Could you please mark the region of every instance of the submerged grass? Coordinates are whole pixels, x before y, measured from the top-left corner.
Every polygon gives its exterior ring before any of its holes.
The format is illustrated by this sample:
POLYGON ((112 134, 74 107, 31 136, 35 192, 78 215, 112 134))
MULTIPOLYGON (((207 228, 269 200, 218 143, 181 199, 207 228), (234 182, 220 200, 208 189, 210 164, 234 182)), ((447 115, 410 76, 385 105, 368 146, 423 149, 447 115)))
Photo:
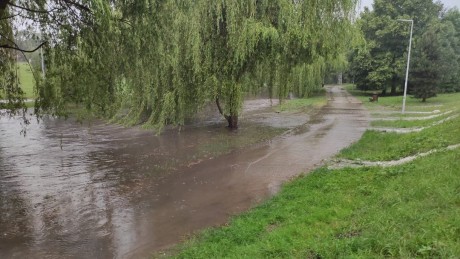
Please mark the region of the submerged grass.
POLYGON ((301 111, 305 111, 310 110, 315 108, 319 108, 327 104, 327 99, 326 95, 322 92, 314 96, 307 98, 303 98, 287 100, 282 103, 274 109, 278 112, 286 112, 301 111))
MULTIPOLYGON (((443 151, 416 160, 407 164, 388 168, 376 167, 348 168, 333 170, 322 168, 285 184, 279 194, 248 212, 233 218, 226 226, 209 229, 191 239, 177 249, 172 256, 176 258, 371 258, 397 257, 402 258, 457 258, 460 254, 460 182, 460 149, 443 151)), ((418 133, 402 134, 367 132, 362 139, 352 147, 343 151, 342 155, 356 158, 387 159, 396 158, 451 143, 460 144, 460 119, 456 119, 418 133)))

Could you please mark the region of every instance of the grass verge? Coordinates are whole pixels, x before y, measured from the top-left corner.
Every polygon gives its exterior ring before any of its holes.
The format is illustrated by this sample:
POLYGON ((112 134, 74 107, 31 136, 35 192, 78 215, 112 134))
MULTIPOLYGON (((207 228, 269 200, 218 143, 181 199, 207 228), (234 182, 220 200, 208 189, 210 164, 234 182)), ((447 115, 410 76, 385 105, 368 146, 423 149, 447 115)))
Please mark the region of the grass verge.
MULTIPOLYGON (((393 257, 406 258, 456 258, 460 253, 460 182, 460 149, 432 154, 400 166, 385 168, 379 167, 347 168, 335 170, 320 168, 308 175, 302 176, 284 185, 280 193, 256 208, 234 218, 226 226, 206 230, 178 247, 172 256, 178 258, 379 258, 393 257)), ((450 142, 460 143, 459 134, 460 119, 456 118, 443 124, 421 132, 401 135, 388 133, 367 132, 362 140, 349 149, 343 151, 342 156, 352 153, 354 157, 362 159, 368 153, 368 157, 375 159, 398 157, 438 146, 439 139, 444 145, 450 142), (423 144, 416 146, 404 147, 415 141, 423 144), (392 148, 385 149, 375 148, 388 145, 390 140, 392 148)))
POLYGON ((426 127, 433 125, 442 120, 450 119, 449 118, 453 115, 449 113, 445 113, 447 114, 442 114, 438 116, 437 114, 432 114, 436 116, 432 118, 429 117, 433 115, 415 116, 413 117, 418 119, 411 120, 407 120, 407 118, 401 118, 393 120, 376 120, 371 122, 371 126, 376 127, 384 127, 403 128, 426 127))
MULTIPOLYGON (((420 132, 409 133, 405 134, 370 131, 365 132, 361 140, 342 151, 339 157, 353 160, 357 159, 373 161, 387 161, 409 156, 435 149, 445 147, 451 145, 460 143, 460 120, 458 117, 440 124, 427 128, 420 132)), ((460 115, 460 93, 454 94, 444 94, 432 99, 430 104, 422 103, 408 103, 408 110, 417 111, 425 110, 427 107, 435 105, 436 109, 442 112, 449 111, 453 111, 445 116, 441 116, 433 120, 423 121, 404 121, 405 116, 411 117, 411 115, 402 115, 399 120, 391 121, 374 121, 373 125, 392 127, 412 126, 417 124, 422 125, 427 123, 432 124, 449 116, 460 115)), ((377 104, 366 104, 374 106, 376 110, 392 109, 394 101, 397 97, 386 97, 377 104)))

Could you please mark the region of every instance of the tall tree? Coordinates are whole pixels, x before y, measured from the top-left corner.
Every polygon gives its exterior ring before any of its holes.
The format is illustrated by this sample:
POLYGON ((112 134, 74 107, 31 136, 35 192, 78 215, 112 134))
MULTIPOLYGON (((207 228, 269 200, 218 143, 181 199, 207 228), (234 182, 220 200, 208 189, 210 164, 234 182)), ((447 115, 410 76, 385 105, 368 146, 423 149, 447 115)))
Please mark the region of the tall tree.
MULTIPOLYGON (((75 21, 56 24, 51 20, 67 15, 49 15, 54 5, 43 5, 44 1, 35 0, 27 9, 44 10, 42 17, 37 20, 48 42, 46 52, 47 76, 45 81, 39 81, 36 108, 40 111, 63 115, 69 105, 81 105, 91 112, 130 124, 142 123, 159 129, 167 124, 182 125, 186 117, 195 113, 208 102, 215 102, 231 128, 238 128, 238 119, 244 95, 250 89, 268 87, 271 96, 284 98, 290 90, 304 96, 308 95, 311 88, 318 87, 323 77, 325 64, 332 63, 341 56, 351 36, 350 31, 356 0, 299 1, 283 0, 232 0, 216 1, 208 0, 186 1, 164 0, 128 1, 108 1, 97 0, 68 2, 55 0, 54 4, 70 4, 69 13, 73 10, 75 21)), ((27 1, 19 1, 24 8, 27 1)))
POLYGON ((441 24, 439 26, 439 38, 441 46, 441 64, 442 70, 439 88, 440 91, 447 92, 460 91, 460 11, 455 8, 447 10, 441 18, 441 24))
MULTIPOLYGON (((0 109, 14 113, 20 109, 25 108, 23 98, 23 92, 20 87, 18 80, 16 64, 16 56, 17 54, 15 50, 11 48, 0 48, 0 109)), ((10 20, 6 19, 0 19, 0 46, 8 46, 14 43, 12 26, 10 20)), ((9 16, 9 11, 3 11, 3 15, 9 16)))
POLYGON ((414 54, 416 62, 414 64, 411 76, 414 87, 414 97, 422 99, 423 103, 428 98, 436 96, 437 90, 441 75, 442 69, 440 65, 441 57, 441 46, 439 36, 440 27, 435 25, 428 28, 428 29, 417 42, 417 50, 414 54))
POLYGON ((362 56, 355 56, 357 59, 354 63, 367 59, 366 61, 367 65, 363 66, 355 65, 355 74, 360 75, 356 80, 358 87, 365 89, 381 89, 384 95, 388 86, 391 88, 391 93, 395 94, 398 87, 402 85, 403 79, 402 75, 404 70, 405 61, 404 56, 407 50, 407 46, 406 42, 409 37, 409 31, 406 23, 397 22, 397 19, 404 18, 414 19, 414 37, 419 37, 433 20, 437 19, 442 9, 442 5, 431 0, 374 0, 373 11, 365 10, 358 23, 362 31, 367 42, 366 48, 358 53, 362 56))

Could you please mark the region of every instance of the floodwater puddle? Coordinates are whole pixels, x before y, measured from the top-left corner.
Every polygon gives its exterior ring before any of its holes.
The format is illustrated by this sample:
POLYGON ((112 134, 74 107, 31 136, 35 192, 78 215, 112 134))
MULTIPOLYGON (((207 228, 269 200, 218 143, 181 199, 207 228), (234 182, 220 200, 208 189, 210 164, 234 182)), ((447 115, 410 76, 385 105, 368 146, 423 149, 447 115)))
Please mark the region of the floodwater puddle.
POLYGON ((39 124, 33 121, 24 138, 19 133, 21 129, 17 121, 0 118, 0 258, 137 258, 148 257, 150 253, 167 248, 181 241, 189 234, 204 228, 225 223, 230 216, 244 211, 275 193, 283 182, 318 165, 344 147, 359 139, 368 124, 367 114, 355 100, 338 87, 331 87, 328 92, 335 97, 312 124, 308 115, 288 114, 271 118, 269 109, 257 109, 266 106, 267 102, 254 101, 247 116, 243 116, 239 131, 228 131, 223 121, 199 123, 182 131, 170 130, 158 136, 148 131, 95 122, 90 125, 56 119, 45 119, 39 124), (302 131, 280 134, 297 127, 306 127, 302 131))

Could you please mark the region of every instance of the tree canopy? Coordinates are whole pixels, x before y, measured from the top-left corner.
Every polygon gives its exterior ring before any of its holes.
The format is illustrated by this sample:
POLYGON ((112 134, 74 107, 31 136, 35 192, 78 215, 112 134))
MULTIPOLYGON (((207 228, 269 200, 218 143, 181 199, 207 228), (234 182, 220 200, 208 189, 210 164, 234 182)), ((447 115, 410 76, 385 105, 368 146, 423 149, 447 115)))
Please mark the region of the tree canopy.
POLYGON ((460 35, 460 14, 457 8, 444 9, 441 3, 430 0, 403 0, 381 1, 376 0, 374 6, 374 11, 366 10, 358 21, 365 41, 360 47, 354 49, 350 59, 351 63, 349 70, 358 87, 364 90, 381 90, 384 94, 389 86, 393 94, 397 92, 398 86, 402 89, 407 55, 409 34, 408 23, 399 22, 398 19, 410 19, 414 20, 413 47, 413 55, 411 59, 409 79, 409 92, 424 100, 435 95, 437 91, 449 92, 460 90, 460 53, 459 49, 460 35))
MULTIPOLYGON (((428 0, 375 0, 372 11, 367 9, 361 16, 358 23, 365 39, 365 44, 355 50, 351 60, 351 73, 358 87, 364 90, 381 90, 385 94, 388 87, 392 88, 390 93, 395 94, 398 88, 403 86, 405 66, 407 58, 408 42, 410 32, 408 23, 398 21, 398 19, 410 19, 414 21, 414 33, 413 31, 415 53, 418 53, 412 61, 413 63, 417 63, 420 56, 417 49, 421 47, 417 43, 422 36, 428 29, 433 24, 441 21, 444 12, 442 4, 428 0)), ((438 30, 437 33, 448 32, 445 30, 438 30)), ((457 11, 451 10, 446 13, 454 13, 457 11)), ((418 75, 411 73, 410 78, 418 75)), ((447 16, 453 18, 453 14, 447 16)), ((441 58, 436 62, 442 62, 441 58)), ((449 40, 453 40, 452 36, 449 40)))
POLYGON ((236 129, 244 95, 250 91, 259 91, 263 88, 273 97, 284 99, 290 91, 300 96, 309 96, 314 89, 320 88, 323 81, 326 65, 343 62, 348 42, 352 40, 353 20, 356 0, 327 0, 321 1, 299 0, 225 0, 221 1, 205 0, 187 1, 173 0, 117 1, 90 0, 86 1, 54 0, 36 0, 32 1, 7 1, 2 3, 0 16, 5 17, 7 10, 26 12, 40 29, 45 46, 47 71, 45 80, 38 80, 36 111, 62 115, 72 106, 80 106, 91 112, 131 125, 140 123, 160 129, 166 124, 179 125, 209 102, 215 102, 231 127, 236 129))

